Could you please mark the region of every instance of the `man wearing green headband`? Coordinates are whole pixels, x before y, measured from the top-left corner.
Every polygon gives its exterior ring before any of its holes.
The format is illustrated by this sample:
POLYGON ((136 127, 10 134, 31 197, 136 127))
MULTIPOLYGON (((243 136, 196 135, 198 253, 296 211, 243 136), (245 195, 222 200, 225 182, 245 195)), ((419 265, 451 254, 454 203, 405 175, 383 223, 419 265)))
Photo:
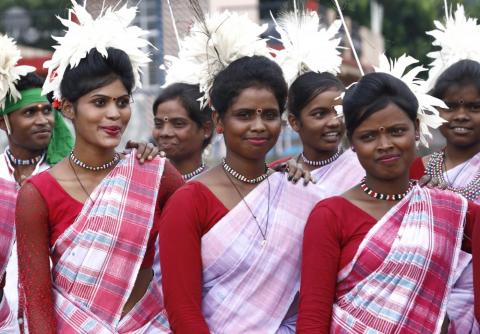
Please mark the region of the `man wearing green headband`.
MULTIPOLYGON (((14 102, 7 96, 4 110, 0 109, 0 128, 5 131, 8 137, 8 146, 3 154, 0 154, 0 178, 15 182, 19 187, 28 176, 42 172, 68 155, 73 145, 73 138, 62 118, 57 111, 53 110, 47 98, 40 93, 44 81, 33 72, 21 77, 15 84, 16 89, 20 92, 21 98, 14 102)), ((17 254, 16 247, 13 247, 12 253, 6 269, 6 284, 4 292, 14 316, 18 314, 18 283, 17 254)))

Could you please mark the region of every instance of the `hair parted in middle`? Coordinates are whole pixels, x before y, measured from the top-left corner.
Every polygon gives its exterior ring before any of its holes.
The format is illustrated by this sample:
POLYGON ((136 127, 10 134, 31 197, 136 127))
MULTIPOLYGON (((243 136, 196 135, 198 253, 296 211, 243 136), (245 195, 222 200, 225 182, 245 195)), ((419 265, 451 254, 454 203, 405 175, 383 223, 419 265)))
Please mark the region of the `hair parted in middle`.
POLYGON ((356 128, 372 114, 385 108, 388 104, 393 103, 403 110, 412 121, 416 122, 419 104, 417 99, 414 94, 403 81, 389 74, 380 72, 366 74, 361 78, 359 82, 349 88, 345 93, 343 100, 343 110, 347 132, 347 137, 351 137, 356 128))
POLYGON ((65 72, 62 80, 60 84, 60 89, 62 96, 71 102, 75 102, 81 97, 94 90, 107 85, 118 79, 122 82, 129 94, 131 94, 135 84, 135 79, 132 65, 128 56, 124 51, 114 48, 107 48, 108 57, 103 56, 95 49, 90 50, 86 57, 80 60, 79 64, 75 67, 68 67, 65 72))
POLYGON ((287 95, 287 86, 281 68, 273 61, 263 56, 247 56, 234 61, 230 64, 215 77, 210 95, 211 104, 221 117, 225 114, 227 110, 234 102, 244 89, 252 87, 265 88, 271 90, 276 98, 280 112, 284 112, 287 95))

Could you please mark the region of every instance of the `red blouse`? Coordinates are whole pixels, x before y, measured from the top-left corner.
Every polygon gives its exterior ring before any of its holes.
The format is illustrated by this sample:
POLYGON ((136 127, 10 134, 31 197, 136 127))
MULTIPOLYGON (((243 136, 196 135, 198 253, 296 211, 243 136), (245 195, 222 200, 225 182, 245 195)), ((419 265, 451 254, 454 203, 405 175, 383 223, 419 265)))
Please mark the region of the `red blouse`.
POLYGON ((210 333, 208 326, 202 314, 202 275, 201 238, 223 217, 228 213, 228 209, 220 201, 205 185, 196 181, 190 181, 177 191, 166 204, 160 222, 160 259, 162 271, 162 285, 164 293, 164 302, 171 327, 176 334, 199 334, 210 333))
MULTIPOLYGON (((297 325, 297 333, 329 333, 333 305, 336 295, 336 280, 338 272, 352 260, 360 244, 368 232, 377 223, 376 219, 341 196, 334 196, 318 203, 311 212, 306 225, 303 244, 301 284, 299 313, 297 325)), ((474 219, 480 220, 480 206, 469 202, 465 231, 466 237, 462 249, 471 252, 471 244, 467 241, 472 234, 474 219)))
POLYGON ((411 167, 410 170, 410 178, 415 180, 419 180, 421 177, 425 175, 425 167, 423 162, 422 157, 417 157, 413 162, 411 167))
MULTIPOLYGON (((29 179, 20 190, 17 199, 16 224, 20 280, 24 289, 29 330, 31 334, 43 334, 56 333, 56 324, 53 308, 51 275, 49 258, 50 248, 67 227, 72 224, 84 205, 72 198, 49 173, 45 171, 29 179)), ((181 176, 170 163, 166 162, 159 192, 153 227, 144 261, 141 267, 152 267, 154 252, 154 239, 158 232, 159 216, 166 201, 176 189, 180 187, 184 182, 181 176)))

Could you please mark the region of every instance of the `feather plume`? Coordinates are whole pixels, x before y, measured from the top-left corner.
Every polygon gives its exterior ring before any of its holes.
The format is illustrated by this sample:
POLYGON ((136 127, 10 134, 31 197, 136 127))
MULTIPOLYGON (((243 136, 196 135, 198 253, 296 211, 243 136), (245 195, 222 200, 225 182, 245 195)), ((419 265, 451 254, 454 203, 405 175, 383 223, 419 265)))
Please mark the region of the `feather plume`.
POLYGON ((390 60, 383 54, 380 58, 379 67, 375 67, 375 71, 387 73, 403 81, 414 94, 419 102, 418 116, 420 123, 420 140, 422 144, 428 147, 428 142, 427 138, 433 138, 428 128, 437 128, 447 121, 440 117, 437 108, 448 108, 443 101, 426 93, 426 83, 423 79, 417 78, 418 74, 427 70, 421 66, 416 66, 407 71, 407 69, 419 61, 410 56, 404 55, 397 59, 390 60))
POLYGON ((260 26, 250 20, 247 16, 227 11, 219 13, 204 14, 198 2, 194 0, 189 0, 194 12, 195 21, 189 32, 181 42, 178 57, 166 56, 164 67, 167 73, 165 86, 177 82, 181 82, 200 85, 200 91, 205 95, 202 99, 202 107, 209 98, 209 93, 216 75, 234 61, 245 56, 261 55, 271 57, 265 40, 259 37, 266 29, 266 25, 260 26))
POLYGON ((17 65, 21 57, 20 51, 16 45, 14 40, 5 35, 3 36, 0 35, 0 110, 4 110, 7 97, 12 98, 14 103, 22 96, 15 86, 20 77, 36 70, 33 66, 17 65))
POLYGON ((120 49, 127 54, 131 62, 135 79, 135 87, 141 87, 140 75, 141 69, 151 60, 142 49, 152 44, 144 37, 149 33, 136 26, 131 25, 137 11, 137 7, 129 7, 125 5, 119 9, 111 8, 102 9, 101 13, 95 20, 87 11, 85 7, 81 6, 72 0, 72 7, 69 12, 69 17, 75 15, 79 23, 66 19, 58 18, 66 28, 66 34, 62 37, 52 37, 59 43, 54 46, 55 51, 51 60, 44 63, 44 67, 48 69, 48 75, 41 93, 46 94, 53 91, 56 99, 61 99, 60 86, 64 73, 68 66, 72 68, 77 66, 82 59, 86 57, 90 50, 95 49, 105 57, 109 56, 106 50, 110 47, 120 49))
POLYGON ((283 69, 286 80, 289 85, 299 76, 309 71, 318 72, 329 72, 335 75, 339 73, 342 60, 341 54, 339 50, 341 39, 337 36, 341 27, 341 21, 337 20, 331 24, 328 28, 322 26, 319 16, 316 12, 308 11, 295 11, 283 14, 277 21, 272 16, 276 29, 280 35, 280 39, 276 39, 283 44, 283 49, 275 52, 276 56, 275 59, 283 69))
POLYGON ((434 86, 437 79, 448 67, 461 60, 468 59, 480 62, 480 43, 476 42, 480 40, 480 26, 477 22, 477 18, 466 18, 465 11, 463 5, 458 5, 455 13, 448 13, 445 24, 438 21, 433 21, 436 29, 426 33, 434 38, 433 45, 441 49, 430 53, 427 55, 433 59, 429 72, 428 87, 430 89, 434 86))

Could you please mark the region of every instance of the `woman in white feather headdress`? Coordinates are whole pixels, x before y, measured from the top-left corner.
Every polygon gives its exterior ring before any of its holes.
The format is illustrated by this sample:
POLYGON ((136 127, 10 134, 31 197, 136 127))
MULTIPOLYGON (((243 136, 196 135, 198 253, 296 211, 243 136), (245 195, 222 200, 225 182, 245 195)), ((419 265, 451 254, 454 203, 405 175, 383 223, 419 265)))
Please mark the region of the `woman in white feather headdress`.
MULTIPOLYGON (((341 39, 338 35, 341 24, 338 20, 333 22, 329 28, 323 28, 317 12, 300 11, 296 10, 285 14, 274 21, 280 36, 279 40, 284 48, 276 52, 275 59, 283 69, 289 86, 287 107, 288 111, 288 120, 293 130, 299 134, 303 147, 303 151, 295 160, 310 172, 316 183, 318 193, 324 198, 341 193, 356 184, 364 174, 363 168, 359 164, 354 152, 348 149, 344 151, 341 144, 345 133, 344 122, 336 110, 341 103, 341 96, 345 88, 342 82, 335 76, 339 74, 342 58, 339 49, 341 39)), ((283 159, 271 164, 274 165, 285 160, 283 159)))
POLYGON ((57 163, 54 167, 27 180, 18 195, 16 213, 16 227, 21 281, 24 293, 29 333, 169 333, 162 304, 160 287, 153 278, 152 268, 158 229, 159 213, 170 194, 183 183, 180 174, 164 159, 156 158, 141 166, 137 160, 135 151, 128 155, 115 152, 131 116, 131 96, 134 89, 140 86, 140 70, 150 59, 142 50, 149 42, 142 37, 147 33, 132 24, 137 8, 104 9, 95 20, 85 9, 74 1, 70 13, 78 20, 61 20, 67 29, 64 37, 58 37, 52 59, 45 64, 49 74, 43 88, 45 94, 52 92, 64 117, 71 119, 75 132, 75 144, 68 157, 57 163))
MULTIPOLYGON (((433 45, 440 48, 428 54, 433 60, 429 71, 428 86, 432 95, 444 101, 446 106, 439 109, 440 114, 446 121, 439 129, 445 140, 445 147, 440 151, 418 159, 414 163, 414 175, 417 179, 427 174, 432 185, 442 187, 461 194, 469 200, 480 204, 480 45, 472 41, 480 39, 480 26, 475 18, 467 18, 463 5, 458 5, 457 9, 446 17, 446 22, 435 21, 436 29, 427 33, 435 38, 433 45)), ((474 288, 472 272, 480 272, 480 268, 472 269, 472 254, 463 252, 457 270, 457 281, 452 291, 447 310, 450 328, 458 333, 480 333, 480 279, 479 275, 473 275, 476 281, 477 321, 474 315, 474 288)), ((479 232, 473 243, 475 253, 473 262, 480 266, 480 238, 479 232)))
POLYGON ((161 224, 160 255, 165 305, 172 330, 177 333, 295 333, 300 266, 300 249, 304 223, 312 206, 317 200, 312 187, 292 184, 283 173, 275 173, 265 165, 266 155, 276 142, 281 129, 281 115, 285 107, 287 87, 281 68, 273 61, 265 41, 258 37, 263 30, 244 16, 230 13, 204 15, 198 9, 195 22, 187 39, 186 48, 180 50, 180 60, 189 60, 192 68, 197 67, 203 77, 200 88, 213 109, 213 119, 218 133, 223 133, 227 154, 220 164, 201 174, 174 194, 163 213, 161 224))

